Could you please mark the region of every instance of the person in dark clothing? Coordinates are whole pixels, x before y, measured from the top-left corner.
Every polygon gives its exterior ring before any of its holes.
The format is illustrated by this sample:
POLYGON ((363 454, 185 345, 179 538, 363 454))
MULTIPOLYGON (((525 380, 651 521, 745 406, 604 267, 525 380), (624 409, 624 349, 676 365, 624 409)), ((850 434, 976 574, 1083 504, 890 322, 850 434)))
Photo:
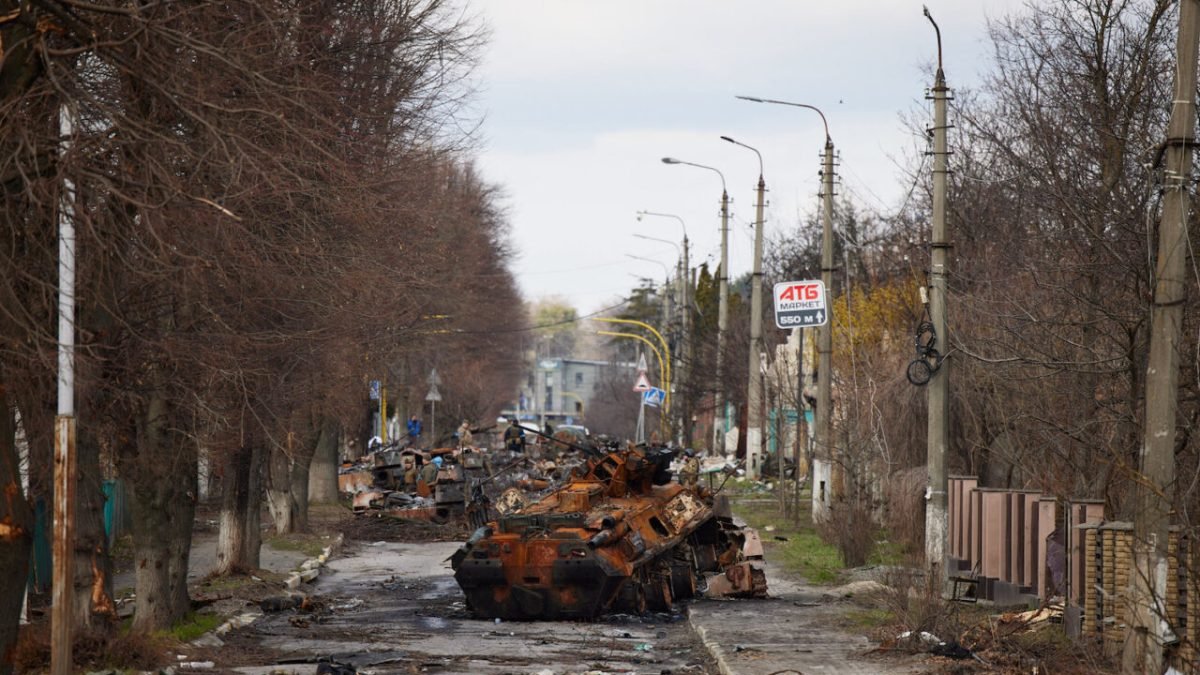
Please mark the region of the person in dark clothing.
POLYGON ((525 433, 523 429, 515 418, 510 421, 510 426, 504 431, 504 440, 506 448, 511 452, 525 453, 525 433))

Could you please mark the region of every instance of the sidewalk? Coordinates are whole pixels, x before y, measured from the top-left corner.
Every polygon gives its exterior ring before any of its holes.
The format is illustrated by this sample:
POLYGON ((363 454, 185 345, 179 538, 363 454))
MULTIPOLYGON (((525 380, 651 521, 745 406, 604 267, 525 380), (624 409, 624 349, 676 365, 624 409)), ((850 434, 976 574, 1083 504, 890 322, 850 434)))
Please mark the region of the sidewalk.
MULTIPOLYGON (((198 532, 193 534, 188 570, 188 584, 193 584, 207 576, 215 569, 217 563, 216 552, 217 534, 213 532, 198 532)), ((284 575, 298 568, 309 556, 299 550, 284 550, 273 548, 268 541, 264 541, 260 550, 260 568, 266 571, 284 575)), ((125 596, 132 592, 135 586, 135 571, 131 568, 119 571, 113 576, 114 591, 118 598, 125 596)))
POLYGON ((771 562, 769 558, 762 562, 766 570, 770 598, 763 600, 700 600, 689 605, 689 622, 712 656, 722 675, 767 675, 781 672, 897 675, 926 672, 927 668, 920 656, 863 656, 874 645, 865 637, 842 627, 849 614, 858 608, 842 597, 854 587, 811 586, 771 562))

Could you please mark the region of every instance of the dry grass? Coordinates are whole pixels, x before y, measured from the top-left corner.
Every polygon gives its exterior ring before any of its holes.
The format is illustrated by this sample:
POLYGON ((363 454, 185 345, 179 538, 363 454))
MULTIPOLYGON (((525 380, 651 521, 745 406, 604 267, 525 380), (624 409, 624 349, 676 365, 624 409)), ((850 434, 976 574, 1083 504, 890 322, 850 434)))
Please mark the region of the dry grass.
MULTIPOLYGON (((170 662, 168 651, 175 642, 170 637, 128 633, 114 630, 110 633, 91 632, 76 635, 73 649, 75 670, 95 671, 99 670, 138 671, 156 670, 170 662)), ((13 653, 15 672, 21 673, 42 672, 50 667, 50 648, 49 627, 47 623, 23 626, 13 653)))

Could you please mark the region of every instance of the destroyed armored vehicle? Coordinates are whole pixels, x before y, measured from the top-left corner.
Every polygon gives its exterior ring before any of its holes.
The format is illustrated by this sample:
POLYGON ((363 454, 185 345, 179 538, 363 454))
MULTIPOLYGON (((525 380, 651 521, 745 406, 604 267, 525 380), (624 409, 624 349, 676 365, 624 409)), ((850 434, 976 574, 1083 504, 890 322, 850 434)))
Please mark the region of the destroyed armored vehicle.
POLYGON ((674 601, 690 598, 712 586, 723 595, 765 596, 765 576, 745 562, 743 533, 729 518, 717 516, 707 495, 671 481, 669 466, 675 451, 664 449, 636 449, 599 451, 564 484, 536 502, 486 522, 464 543, 451 559, 457 581, 476 617, 515 620, 554 619, 587 619, 614 612, 668 611, 674 601))

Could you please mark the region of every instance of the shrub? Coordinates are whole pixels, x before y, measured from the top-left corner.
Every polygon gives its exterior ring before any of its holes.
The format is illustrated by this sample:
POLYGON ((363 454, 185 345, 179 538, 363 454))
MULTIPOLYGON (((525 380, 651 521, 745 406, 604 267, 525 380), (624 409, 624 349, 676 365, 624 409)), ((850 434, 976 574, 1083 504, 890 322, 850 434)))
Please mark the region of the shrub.
POLYGON ((847 567, 859 567, 866 563, 874 549, 876 526, 872 520, 870 508, 857 500, 834 504, 825 520, 818 525, 818 532, 823 540, 837 548, 842 558, 843 565, 847 567))

